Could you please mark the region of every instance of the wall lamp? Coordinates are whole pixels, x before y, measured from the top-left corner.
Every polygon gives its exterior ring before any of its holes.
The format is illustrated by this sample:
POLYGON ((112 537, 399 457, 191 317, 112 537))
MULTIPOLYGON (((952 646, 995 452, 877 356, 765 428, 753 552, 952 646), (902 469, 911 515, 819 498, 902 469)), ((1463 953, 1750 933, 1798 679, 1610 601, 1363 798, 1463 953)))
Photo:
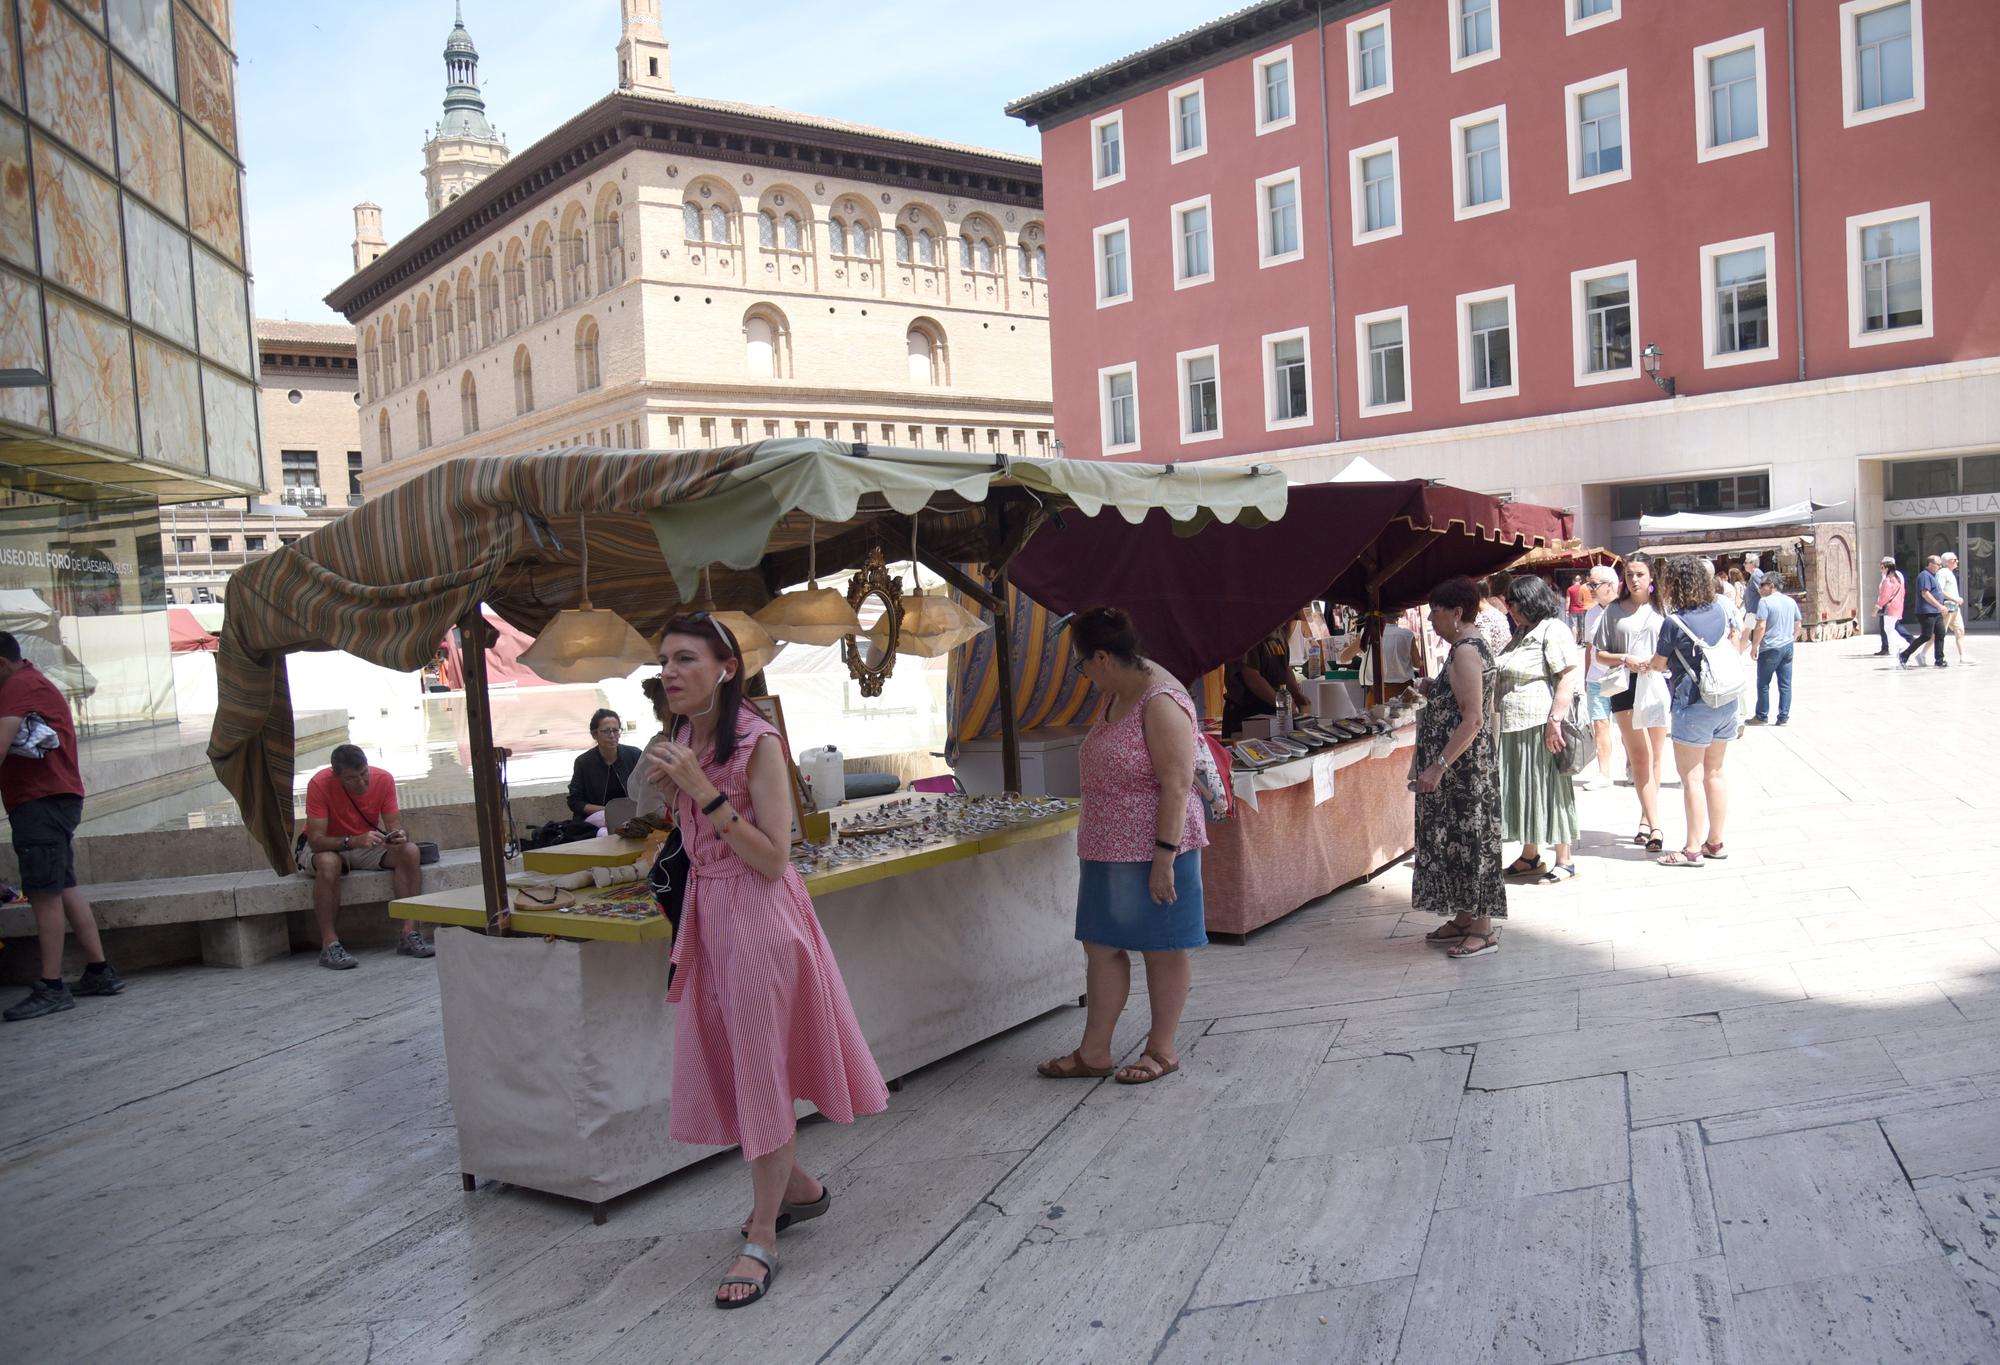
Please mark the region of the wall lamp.
POLYGON ((1059 435, 1053 440, 1052 447, 1053 456, 1058 459, 1066 458, 1066 444, 1059 435))
POLYGON ((1671 376, 1662 377, 1660 371, 1663 352, 1657 344, 1649 344, 1641 351, 1641 359, 1645 375, 1670 399, 1676 395, 1676 380, 1671 376))

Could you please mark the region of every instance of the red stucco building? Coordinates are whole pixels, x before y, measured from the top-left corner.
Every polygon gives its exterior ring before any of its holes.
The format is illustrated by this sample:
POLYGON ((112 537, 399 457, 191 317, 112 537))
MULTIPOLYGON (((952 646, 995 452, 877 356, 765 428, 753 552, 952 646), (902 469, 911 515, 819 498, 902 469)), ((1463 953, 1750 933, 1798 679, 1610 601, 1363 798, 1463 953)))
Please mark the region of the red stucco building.
POLYGON ((1280 459, 1317 475, 1363 454, 1385 470, 1576 507, 1588 537, 1630 543, 1641 512, 1758 510, 1809 499, 1854 505, 1868 553, 1955 544, 1980 576, 1991 621, 1994 528, 2000 497, 2000 293, 1993 262, 2000 193, 2000 6, 1931 0, 1270 0, 1011 105, 1043 133, 1057 431, 1071 457, 1280 459))

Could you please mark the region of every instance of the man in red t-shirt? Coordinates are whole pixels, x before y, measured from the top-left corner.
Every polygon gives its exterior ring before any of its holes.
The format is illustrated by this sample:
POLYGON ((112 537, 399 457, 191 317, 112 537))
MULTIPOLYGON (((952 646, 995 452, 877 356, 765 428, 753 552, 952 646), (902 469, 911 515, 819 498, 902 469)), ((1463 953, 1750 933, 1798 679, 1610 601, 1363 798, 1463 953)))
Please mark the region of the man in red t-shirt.
MULTIPOLYGON (((370 766, 363 750, 352 744, 338 746, 331 754, 331 767, 316 774, 308 784, 306 802, 307 823, 297 851, 299 869, 314 876, 314 910, 322 942, 320 966, 342 971, 359 965, 338 940, 336 928, 340 878, 350 869, 391 871, 394 897, 404 899, 417 895, 421 887, 420 852, 402 827, 393 775, 370 766)), ((433 957, 434 948, 418 931, 414 922, 405 920, 397 953, 420 958, 433 957)))
POLYGON ((23 655, 14 635, 0 631, 0 799, 7 811, 23 889, 36 916, 41 975, 28 997, 3 1011, 7 1021, 25 1020, 73 1008, 75 995, 116 995, 125 986, 107 962, 91 908, 76 884, 73 843, 84 799, 72 713, 62 692, 23 655), (66 919, 86 960, 85 971, 73 988, 60 975, 66 919))

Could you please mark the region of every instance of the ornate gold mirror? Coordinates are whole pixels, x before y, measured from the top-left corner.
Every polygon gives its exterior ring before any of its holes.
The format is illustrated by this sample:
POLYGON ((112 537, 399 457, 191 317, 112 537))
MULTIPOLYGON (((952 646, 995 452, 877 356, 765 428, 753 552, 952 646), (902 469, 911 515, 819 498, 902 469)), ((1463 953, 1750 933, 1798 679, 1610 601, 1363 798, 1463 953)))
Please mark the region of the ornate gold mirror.
POLYGON ((900 576, 889 575, 879 546, 871 549, 861 569, 850 579, 846 595, 862 626, 862 634, 844 636, 840 652, 851 677, 858 680, 863 697, 879 696, 893 670, 902 619, 902 589, 900 576))

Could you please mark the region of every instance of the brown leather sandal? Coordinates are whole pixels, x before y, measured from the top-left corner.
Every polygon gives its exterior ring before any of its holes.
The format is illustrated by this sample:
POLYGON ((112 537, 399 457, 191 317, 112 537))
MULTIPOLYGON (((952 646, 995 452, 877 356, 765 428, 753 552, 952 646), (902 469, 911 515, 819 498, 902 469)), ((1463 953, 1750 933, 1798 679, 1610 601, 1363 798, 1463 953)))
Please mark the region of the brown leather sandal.
POLYGON ((1153 1083, 1179 1071, 1179 1062, 1170 1063, 1150 1052, 1143 1052, 1139 1061, 1119 1069, 1119 1074, 1114 1077, 1116 1083, 1124 1085, 1140 1085, 1153 1083), (1127 1078, 1126 1072, 1141 1073, 1131 1079, 1127 1078), (1153 1070, 1145 1066, 1149 1062, 1159 1069, 1153 1070))
POLYGON ((1112 1075, 1113 1067, 1096 1068, 1089 1066, 1082 1060, 1079 1049, 1066 1056, 1042 1063, 1037 1068, 1039 1076, 1051 1079, 1099 1079, 1112 1075))

